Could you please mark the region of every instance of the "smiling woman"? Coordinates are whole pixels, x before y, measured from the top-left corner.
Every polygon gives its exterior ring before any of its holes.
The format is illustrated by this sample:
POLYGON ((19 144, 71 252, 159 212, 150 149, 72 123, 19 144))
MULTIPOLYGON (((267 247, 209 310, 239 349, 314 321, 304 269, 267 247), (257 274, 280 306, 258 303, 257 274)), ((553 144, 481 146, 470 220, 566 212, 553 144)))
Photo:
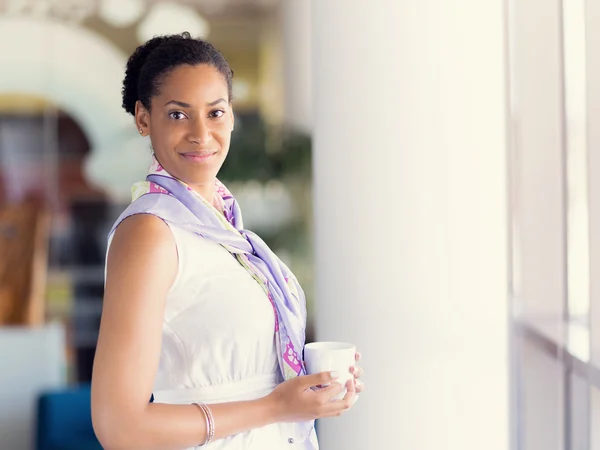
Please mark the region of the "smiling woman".
POLYGON ((92 383, 92 412, 94 428, 105 449, 135 449, 193 448, 210 443, 210 449, 235 450, 258 448, 268 450, 300 448, 306 450, 318 449, 314 419, 339 415, 354 405, 355 392, 361 390, 360 368, 347 367, 354 377, 344 386, 332 381, 343 375, 326 372, 306 376, 302 355, 305 341, 306 307, 304 294, 294 275, 259 237, 244 228, 238 202, 216 177, 228 153, 234 121, 232 106, 232 71, 222 55, 209 43, 183 35, 156 37, 137 49, 129 59, 123 89, 123 108, 134 116, 139 134, 150 137, 154 154, 147 179, 133 186, 133 202, 119 217, 109 235, 105 295, 92 383), (342 400, 331 400, 346 387, 348 391, 342 400))

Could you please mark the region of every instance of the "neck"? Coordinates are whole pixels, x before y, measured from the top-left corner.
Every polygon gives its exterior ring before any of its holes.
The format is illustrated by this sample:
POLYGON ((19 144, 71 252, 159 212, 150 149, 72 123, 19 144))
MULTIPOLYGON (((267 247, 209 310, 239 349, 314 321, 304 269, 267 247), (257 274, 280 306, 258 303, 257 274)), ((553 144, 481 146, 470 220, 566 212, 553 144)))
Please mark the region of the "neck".
POLYGON ((202 196, 205 200, 211 204, 214 204, 214 199, 215 189, 214 182, 209 183, 195 184, 188 184, 194 191, 202 196))

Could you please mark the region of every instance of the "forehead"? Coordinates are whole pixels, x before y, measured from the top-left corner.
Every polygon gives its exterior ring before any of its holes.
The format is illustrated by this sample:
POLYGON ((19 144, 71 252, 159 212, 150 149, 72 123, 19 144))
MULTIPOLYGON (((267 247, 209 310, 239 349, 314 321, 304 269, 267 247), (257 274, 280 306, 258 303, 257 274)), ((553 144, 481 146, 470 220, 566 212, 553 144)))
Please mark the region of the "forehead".
POLYGON ((167 101, 172 100, 184 101, 188 103, 213 101, 221 97, 227 99, 228 95, 228 87, 224 77, 217 69, 207 63, 194 66, 186 65, 179 66, 175 68, 166 76, 162 82, 159 90, 158 97, 164 98, 168 97, 167 101))

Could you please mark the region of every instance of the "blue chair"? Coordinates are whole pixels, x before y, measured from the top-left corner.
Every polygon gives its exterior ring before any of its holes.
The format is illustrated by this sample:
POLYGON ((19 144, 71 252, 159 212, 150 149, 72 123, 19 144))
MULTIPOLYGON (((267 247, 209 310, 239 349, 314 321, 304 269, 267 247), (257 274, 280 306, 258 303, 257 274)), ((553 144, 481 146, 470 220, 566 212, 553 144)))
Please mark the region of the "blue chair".
POLYGON ((91 392, 89 383, 64 390, 45 392, 39 398, 37 416, 37 450, 102 450, 102 447, 98 441, 93 430, 91 418, 91 392))

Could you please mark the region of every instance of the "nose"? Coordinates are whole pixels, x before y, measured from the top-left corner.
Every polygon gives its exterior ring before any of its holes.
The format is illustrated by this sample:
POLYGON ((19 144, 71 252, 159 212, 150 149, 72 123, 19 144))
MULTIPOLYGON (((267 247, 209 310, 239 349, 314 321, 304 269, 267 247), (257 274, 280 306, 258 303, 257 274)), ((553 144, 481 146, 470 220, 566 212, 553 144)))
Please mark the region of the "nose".
POLYGON ((191 121, 189 136, 188 138, 190 142, 200 145, 206 144, 208 142, 212 139, 212 133, 208 119, 200 117, 195 120, 191 121))

